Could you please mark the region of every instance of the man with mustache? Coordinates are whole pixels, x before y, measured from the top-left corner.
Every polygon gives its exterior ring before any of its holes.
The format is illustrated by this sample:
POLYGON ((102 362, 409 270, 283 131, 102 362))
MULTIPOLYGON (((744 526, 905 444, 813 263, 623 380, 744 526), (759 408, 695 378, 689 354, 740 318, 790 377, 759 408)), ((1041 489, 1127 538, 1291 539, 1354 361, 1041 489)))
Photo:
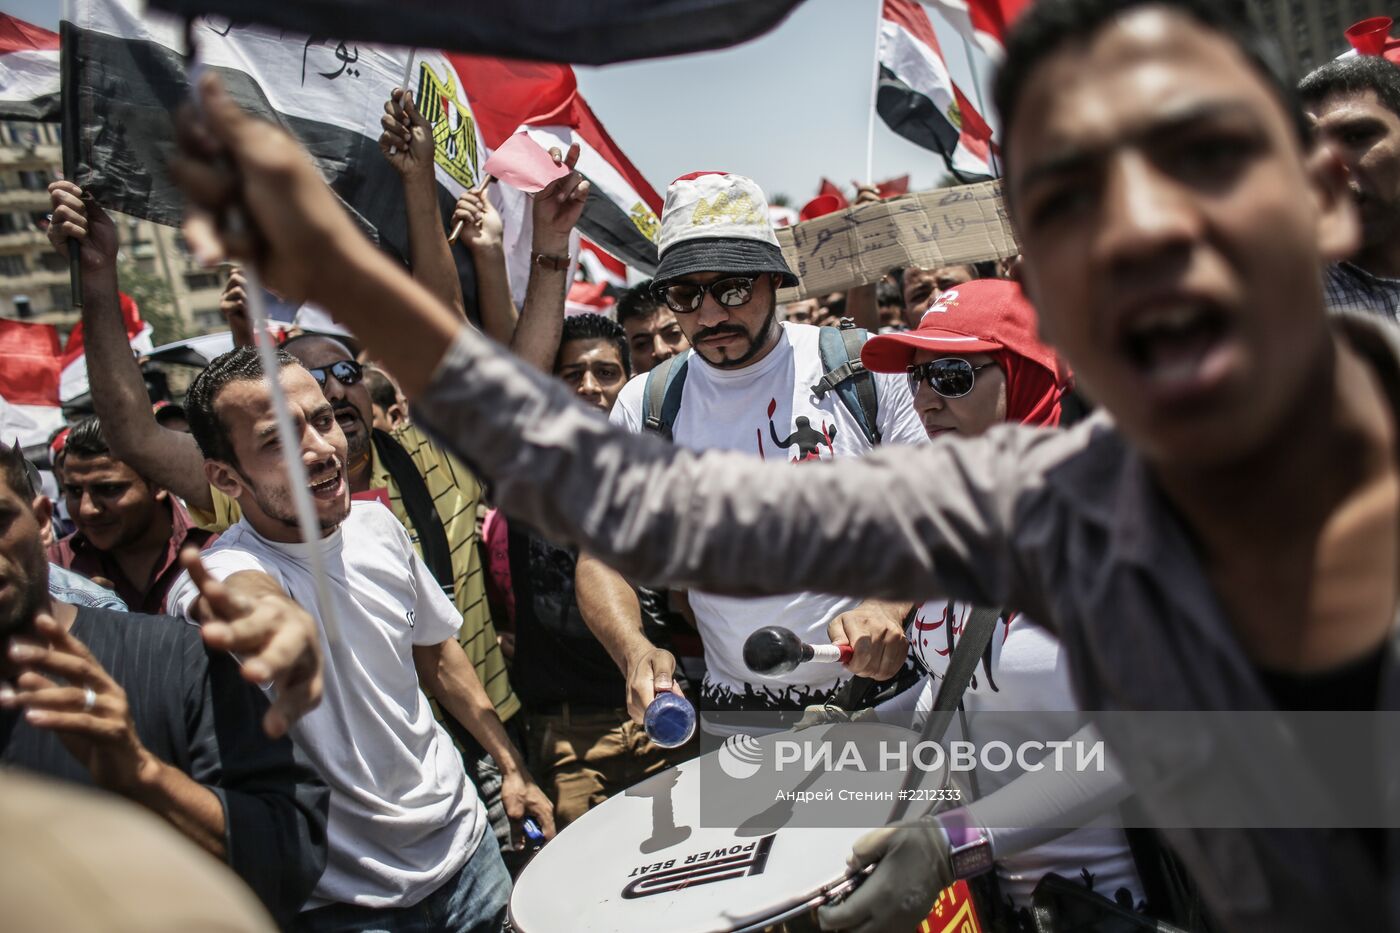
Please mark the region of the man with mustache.
MULTIPOLYGON (((668 190, 659 241, 661 257, 652 290, 673 315, 692 349, 671 434, 676 443, 695 450, 722 449, 775 460, 806 462, 866 454, 872 445, 835 391, 818 398, 811 389, 825 374, 817 327, 778 321, 775 289, 798 284, 778 246, 762 191, 750 178, 724 173, 698 173, 677 179, 668 190), (793 443, 808 434, 817 441, 793 443)), ((703 639, 708 671, 701 688, 701 708, 723 710, 762 708, 788 709, 825 701, 849 673, 886 679, 899 672, 908 653, 901 622, 910 605, 807 594, 743 600, 693 590, 689 596, 703 639), (846 670, 809 666, 779 677, 756 679, 739 656, 748 633, 772 623, 788 627, 810 642, 851 643, 856 653, 846 670)), ((577 599, 584 618, 628 678, 628 711, 638 721, 657 692, 679 691, 674 680, 675 658, 646 639, 634 588, 614 571, 584 555, 577 568, 577 599)), ((878 401, 878 431, 885 444, 916 444, 924 438, 902 380, 874 375, 878 401)), ((629 381, 612 410, 610 420, 634 432, 646 430, 647 375, 629 381)))
POLYGON ((1380 56, 1360 55, 1331 62, 1306 75, 1298 88, 1318 139, 1339 156, 1347 169, 1347 185, 1357 205, 1361 222, 1361 246, 1348 260, 1329 266, 1326 282, 1327 302, 1332 309, 1363 310, 1394 318, 1400 308, 1400 68, 1380 56))

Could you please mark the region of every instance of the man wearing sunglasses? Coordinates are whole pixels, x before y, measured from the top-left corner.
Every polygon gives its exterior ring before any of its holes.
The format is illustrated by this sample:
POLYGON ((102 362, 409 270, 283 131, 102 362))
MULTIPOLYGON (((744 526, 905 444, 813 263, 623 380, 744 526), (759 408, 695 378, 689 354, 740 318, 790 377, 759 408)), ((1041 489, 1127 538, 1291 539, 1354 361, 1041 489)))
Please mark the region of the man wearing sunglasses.
MULTIPOLYGON (((801 464, 865 454, 872 448, 856 419, 834 391, 817 398, 811 389, 826 373, 818 343, 819 327, 778 322, 775 289, 799 284, 779 249, 762 190, 749 178, 724 173, 699 173, 678 178, 668 190, 659 238, 660 260, 652 290, 672 313, 694 351, 685 365, 683 394, 669 431, 675 443, 694 450, 728 450, 765 459, 801 464)), ((708 670, 700 691, 703 709, 790 709, 825 700, 850 673, 886 680, 902 669, 908 652, 901 625, 910 605, 805 594, 746 600, 694 590, 688 596, 701 632, 708 670), (746 635, 764 625, 783 625, 810 642, 850 643, 856 652, 847 670, 808 666, 781 677, 757 678, 740 658, 746 635)), ((657 692, 674 691, 674 657, 645 638, 636 598, 629 584, 614 571, 584 556, 577 570, 577 595, 584 618, 627 676, 629 712, 638 720, 657 692)), ((878 432, 884 443, 916 444, 924 437, 899 376, 876 376, 878 432)), ((645 431, 648 379, 644 374, 627 383, 613 409, 610 420, 634 432, 645 431)))

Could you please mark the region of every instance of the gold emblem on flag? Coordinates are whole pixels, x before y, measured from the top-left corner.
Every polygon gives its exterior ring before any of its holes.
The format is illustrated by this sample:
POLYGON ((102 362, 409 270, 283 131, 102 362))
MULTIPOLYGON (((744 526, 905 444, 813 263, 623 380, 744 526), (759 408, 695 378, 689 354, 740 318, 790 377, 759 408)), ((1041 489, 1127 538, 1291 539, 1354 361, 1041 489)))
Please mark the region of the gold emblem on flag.
POLYGON ((629 213, 629 217, 636 227, 648 240, 655 241, 659 230, 659 220, 655 213, 646 205, 639 200, 632 207, 629 213))
POLYGON ((961 131, 962 127, 962 117, 958 103, 955 99, 949 106, 946 115, 949 121, 955 129, 961 131))
POLYGON ((478 174, 478 155, 475 125, 469 109, 459 96, 454 75, 449 68, 441 78, 427 61, 422 61, 415 106, 432 127, 435 146, 435 163, 463 187, 472 188, 476 186, 478 174))

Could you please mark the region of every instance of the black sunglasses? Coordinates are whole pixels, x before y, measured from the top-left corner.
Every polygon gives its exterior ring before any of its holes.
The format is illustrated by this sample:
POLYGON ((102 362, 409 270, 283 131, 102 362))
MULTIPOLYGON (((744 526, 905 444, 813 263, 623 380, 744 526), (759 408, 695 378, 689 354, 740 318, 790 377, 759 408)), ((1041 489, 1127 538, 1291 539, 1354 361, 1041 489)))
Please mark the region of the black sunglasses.
POLYGON ((906 372, 911 394, 917 393, 920 383, 926 384, 943 398, 960 398, 970 393, 975 385, 975 374, 993 364, 989 362, 975 366, 964 358, 948 357, 908 366, 906 372))
POLYGON ((710 294, 720 306, 727 308, 741 307, 753 299, 754 285, 759 276, 735 276, 718 280, 708 284, 674 283, 662 286, 654 290, 654 294, 662 298, 669 309, 676 313, 692 313, 699 309, 706 293, 710 294))
POLYGON ((357 384, 363 379, 364 371, 360 364, 352 360, 342 360, 324 367, 308 368, 310 373, 323 390, 326 386, 328 375, 333 377, 343 386, 349 387, 357 384))

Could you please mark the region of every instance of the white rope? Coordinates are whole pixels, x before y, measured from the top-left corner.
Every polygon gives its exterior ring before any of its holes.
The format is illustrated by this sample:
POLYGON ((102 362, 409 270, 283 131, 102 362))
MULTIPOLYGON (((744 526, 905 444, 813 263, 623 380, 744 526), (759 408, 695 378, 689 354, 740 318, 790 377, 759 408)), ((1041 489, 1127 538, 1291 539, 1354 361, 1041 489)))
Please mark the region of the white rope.
MULTIPOLYGON (((254 340, 273 405, 279 441, 287 471, 287 478, 296 512, 298 528, 309 555, 317 606, 326 610, 313 613, 321 620, 328 642, 333 644, 339 640, 338 622, 333 613, 321 539, 321 530, 309 488, 309 478, 300 451, 301 445, 279 377, 281 369, 273 342, 267 329, 267 320, 259 274, 253 266, 244 267, 246 303, 254 335, 254 340)), ((342 461, 341 469, 348 484, 348 466, 342 461)))
MULTIPOLYGON (((267 332, 267 319, 260 276, 255 265, 244 266, 245 298, 254 336, 254 341, 273 406, 275 421, 289 488, 295 508, 299 532, 309 554, 314 590, 315 605, 308 607, 321 622, 328 642, 334 645, 339 639, 338 621, 330 611, 333 605, 326 573, 320 526, 311 497, 308 476, 300 454, 301 445, 280 380, 280 369, 275 348, 267 332)), ((191 47, 187 49, 190 95, 197 109, 200 105, 196 88, 204 67, 197 61, 198 49, 191 36, 191 47)), ((247 223, 241 211, 235 210, 227 217, 227 226, 235 233, 245 231, 247 223)), ((343 462, 341 466, 348 483, 348 470, 343 462)))

